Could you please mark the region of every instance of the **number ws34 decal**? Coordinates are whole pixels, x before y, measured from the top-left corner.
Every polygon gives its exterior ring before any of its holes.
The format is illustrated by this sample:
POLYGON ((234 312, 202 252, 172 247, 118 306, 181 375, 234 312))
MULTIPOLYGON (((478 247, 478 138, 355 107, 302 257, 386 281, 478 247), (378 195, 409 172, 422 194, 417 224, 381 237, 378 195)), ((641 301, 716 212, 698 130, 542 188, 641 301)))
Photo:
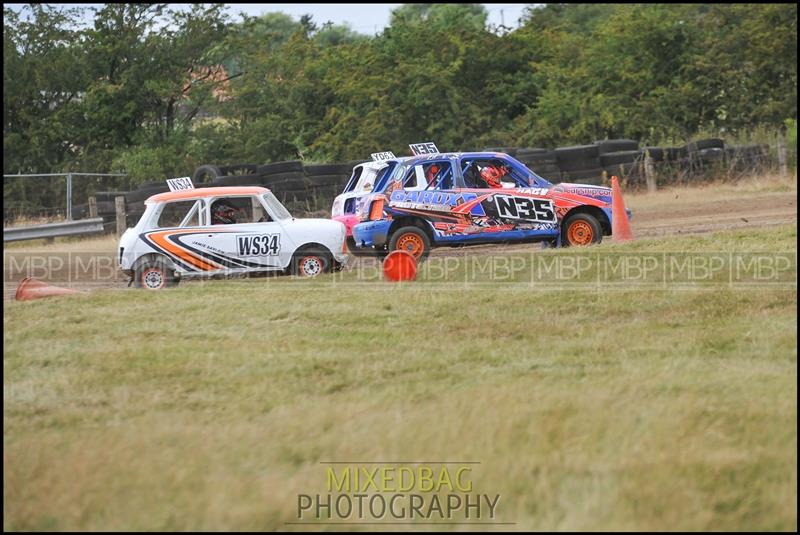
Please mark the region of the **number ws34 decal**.
POLYGON ((241 254, 242 246, 248 243, 245 239, 239 247, 240 256, 252 257, 257 255, 250 254, 255 247, 260 251, 265 241, 267 250, 272 251, 273 240, 270 236, 275 236, 276 255, 280 250, 279 235, 246 235, 234 230, 202 229, 163 229, 141 233, 140 238, 153 249, 169 257, 180 270, 198 272, 209 272, 227 269, 262 268, 276 267, 276 263, 267 263, 255 262, 248 259, 236 257, 209 244, 203 240, 210 235, 238 234, 242 237, 251 237, 245 254, 241 254), (254 247, 253 237, 258 237, 258 245, 254 247))

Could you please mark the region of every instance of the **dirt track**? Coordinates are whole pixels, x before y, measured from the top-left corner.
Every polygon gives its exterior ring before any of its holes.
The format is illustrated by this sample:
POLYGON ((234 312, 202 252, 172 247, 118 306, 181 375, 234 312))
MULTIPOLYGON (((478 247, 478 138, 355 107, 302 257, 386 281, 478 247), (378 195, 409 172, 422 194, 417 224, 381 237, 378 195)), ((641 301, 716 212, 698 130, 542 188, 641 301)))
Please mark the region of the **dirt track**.
POLYGON ((759 193, 744 198, 705 201, 701 199, 696 199, 682 203, 678 202, 680 195, 668 205, 660 206, 656 205, 643 207, 637 210, 634 203, 635 216, 631 223, 635 235, 643 237, 682 234, 693 234, 742 228, 757 228, 797 222, 796 192, 759 193))
MULTIPOLYGON (((696 189, 683 188, 662 190, 652 195, 641 194, 628 196, 626 203, 633 212, 632 227, 635 237, 655 237, 673 235, 698 234, 724 230, 767 227, 797 222, 797 202, 795 188, 783 192, 768 191, 741 191, 729 186, 721 189, 708 188, 696 189)), ((530 245, 519 244, 515 245, 485 245, 460 248, 444 248, 433 251, 432 255, 465 255, 488 254, 530 249, 530 245)), ((4 248, 4 253, 43 253, 80 252, 80 245, 73 242, 61 249, 58 244, 42 247, 16 247, 9 249, 4 248)), ((12 299, 18 283, 26 274, 12 271, 4 254, 4 299, 12 299)), ((127 283, 120 274, 115 278, 102 283, 89 283, 73 282, 63 285, 78 289, 114 288, 125 288, 127 283)), ((97 252, 102 244, 102 252, 112 257, 117 242, 106 239, 95 243, 89 250, 97 252)), ((59 283, 65 278, 55 277, 53 281, 59 283)))

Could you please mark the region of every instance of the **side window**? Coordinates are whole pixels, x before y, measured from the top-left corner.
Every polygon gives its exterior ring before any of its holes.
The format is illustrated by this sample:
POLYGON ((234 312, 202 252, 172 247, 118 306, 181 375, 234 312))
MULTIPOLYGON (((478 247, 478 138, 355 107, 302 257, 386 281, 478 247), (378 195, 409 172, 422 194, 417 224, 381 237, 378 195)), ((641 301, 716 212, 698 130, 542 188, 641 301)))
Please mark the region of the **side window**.
POLYGON ((363 170, 363 166, 358 166, 354 167, 352 174, 344 189, 345 194, 347 192, 353 191, 357 184, 363 170))
POLYGON ((185 201, 175 201, 164 204, 158 218, 157 225, 158 228, 180 227, 188 227, 199 226, 199 218, 202 205, 202 200, 189 200, 185 201))
POLYGON ((416 190, 434 189, 445 190, 453 188, 453 175, 451 162, 445 161, 435 161, 431 162, 421 163, 408 170, 404 178, 403 183, 405 189, 416 190))
POLYGON ((244 197, 229 197, 217 199, 212 202, 210 209, 211 225, 237 224, 243 224, 257 222, 265 215, 256 197, 249 196, 244 197))
POLYGON ((526 177, 522 176, 507 162, 501 159, 480 158, 478 159, 466 159, 462 161, 462 175, 465 183, 465 187, 477 189, 512 189, 518 187, 529 187, 526 177))

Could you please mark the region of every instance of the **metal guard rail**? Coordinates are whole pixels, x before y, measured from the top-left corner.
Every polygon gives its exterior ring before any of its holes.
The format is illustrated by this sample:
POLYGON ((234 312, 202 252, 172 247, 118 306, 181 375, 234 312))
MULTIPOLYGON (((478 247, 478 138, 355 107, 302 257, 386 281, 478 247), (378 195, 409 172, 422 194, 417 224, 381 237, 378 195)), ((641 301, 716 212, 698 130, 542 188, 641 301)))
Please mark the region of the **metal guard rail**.
POLYGON ((38 239, 52 238, 66 236, 98 233, 103 232, 103 218, 95 218, 93 219, 87 219, 24 227, 12 227, 3 229, 3 242, 7 242, 38 239))

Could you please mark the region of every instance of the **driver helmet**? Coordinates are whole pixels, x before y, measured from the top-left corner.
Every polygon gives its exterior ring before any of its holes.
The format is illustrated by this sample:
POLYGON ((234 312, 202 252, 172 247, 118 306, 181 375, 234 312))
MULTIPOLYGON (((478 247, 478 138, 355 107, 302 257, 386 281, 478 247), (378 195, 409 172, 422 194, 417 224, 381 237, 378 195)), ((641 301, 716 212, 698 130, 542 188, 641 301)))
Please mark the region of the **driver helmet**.
POLYGON ((426 173, 426 178, 429 186, 432 185, 435 178, 440 169, 439 164, 433 163, 435 164, 430 165, 426 173))
POLYGON ((494 165, 491 164, 486 166, 481 169, 480 174, 482 178, 490 188, 502 188, 501 177, 505 175, 494 165))
POLYGON ((237 223, 236 216, 236 208, 226 201, 218 201, 213 206, 211 212, 211 220, 212 224, 233 224, 237 223))

